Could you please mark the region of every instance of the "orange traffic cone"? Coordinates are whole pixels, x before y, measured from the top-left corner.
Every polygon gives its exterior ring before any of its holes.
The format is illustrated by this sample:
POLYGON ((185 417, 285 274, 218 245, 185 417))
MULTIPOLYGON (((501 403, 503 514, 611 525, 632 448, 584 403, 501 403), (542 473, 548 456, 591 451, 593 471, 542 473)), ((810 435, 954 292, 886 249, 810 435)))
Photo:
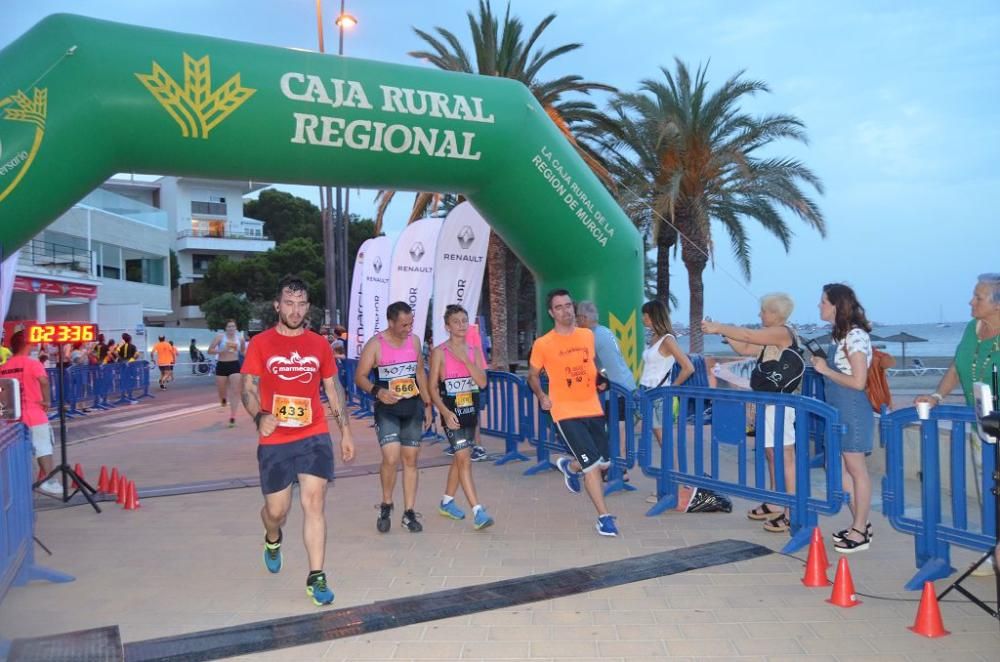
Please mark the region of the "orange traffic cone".
POLYGON ((826 572, 828 562, 826 557, 825 548, 821 532, 819 527, 814 527, 806 565, 806 571, 801 583, 808 587, 823 587, 831 585, 826 572))
POLYGON ((861 603, 856 597, 855 590, 848 563, 847 558, 842 556, 839 561, 835 577, 834 585, 831 597, 826 601, 837 606, 847 608, 853 607, 861 603))
POLYGON ((105 494, 109 492, 109 480, 108 471, 106 465, 102 465, 100 471, 97 488, 97 492, 101 494, 105 494))
POLYGON ((120 478, 117 467, 112 467, 111 473, 108 485, 108 494, 116 495, 119 489, 120 478))
MULTIPOLYGON (((77 463, 74 467, 74 473, 82 479, 86 478, 85 477, 83 468, 81 464, 77 463)), ((72 482, 72 489, 78 489, 80 487, 75 479, 72 482)))
POLYGON ((134 481, 129 481, 127 496, 125 503, 125 510, 136 510, 140 508, 139 499, 138 499, 136 486, 134 481))
POLYGON ((116 504, 121 505, 125 505, 126 501, 128 486, 128 481, 125 475, 122 474, 119 481, 117 493, 116 504))
POLYGON ((943 622, 933 583, 929 580, 925 582, 914 625, 907 628, 918 634, 930 638, 947 636, 951 633, 944 629, 943 622))

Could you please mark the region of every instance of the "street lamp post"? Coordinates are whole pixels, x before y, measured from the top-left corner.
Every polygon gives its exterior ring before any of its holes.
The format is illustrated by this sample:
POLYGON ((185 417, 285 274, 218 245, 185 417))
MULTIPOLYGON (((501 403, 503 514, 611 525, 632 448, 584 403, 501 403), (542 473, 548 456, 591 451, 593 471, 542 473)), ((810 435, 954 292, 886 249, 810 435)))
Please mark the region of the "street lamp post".
MULTIPOLYGON (((336 189, 336 215, 335 240, 339 245, 339 251, 340 261, 337 266, 338 270, 339 302, 343 308, 338 316, 338 322, 346 325, 348 313, 349 293, 348 267, 349 259, 349 218, 347 214, 347 209, 349 205, 349 188, 343 191, 339 185, 336 189), (342 193, 344 196, 342 206, 342 193)), ((344 30, 357 24, 357 19, 345 11, 345 0, 341 0, 340 12, 336 20, 339 31, 338 55, 343 57, 344 49, 344 30)))
MULTIPOLYGON (((337 321, 338 309, 337 284, 337 272, 338 256, 334 223, 331 217, 331 201, 332 195, 330 186, 320 186, 319 191, 320 195, 321 225, 323 237, 324 255, 324 267, 325 303, 326 313, 324 322, 328 324, 337 321)), ((316 0, 316 11, 318 38, 318 49, 321 54, 325 53, 324 40, 324 28, 322 14, 322 0, 316 0)))

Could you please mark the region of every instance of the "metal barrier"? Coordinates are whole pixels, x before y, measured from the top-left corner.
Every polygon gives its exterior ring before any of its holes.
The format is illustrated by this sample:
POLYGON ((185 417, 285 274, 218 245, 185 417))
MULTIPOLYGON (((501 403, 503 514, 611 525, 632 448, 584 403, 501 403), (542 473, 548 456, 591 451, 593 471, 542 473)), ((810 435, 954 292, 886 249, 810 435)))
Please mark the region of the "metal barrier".
POLYGON ((954 545, 982 553, 994 548, 997 537, 995 518, 996 501, 990 498, 996 459, 991 446, 983 444, 981 450, 982 481, 981 492, 984 496, 976 524, 969 516, 967 498, 966 452, 969 434, 976 422, 972 407, 940 405, 933 408, 929 420, 920 421, 914 408, 903 409, 881 417, 881 439, 886 448, 886 475, 883 479, 883 512, 896 530, 913 535, 917 572, 904 587, 908 590, 921 590, 924 582, 945 578, 955 571, 950 562, 950 546, 954 545), (920 425, 920 501, 919 508, 908 511, 905 490, 904 429, 915 422, 920 425), (950 490, 947 515, 941 511, 943 501, 941 456, 943 451, 947 459, 950 490), (941 430, 949 423, 951 431, 942 445, 941 430))
POLYGON ((31 487, 32 479, 32 451, 26 428, 21 423, 0 423, 0 603, 11 586, 20 586, 34 580, 61 582, 73 581, 74 577, 36 565, 34 557, 34 513, 31 487))
POLYGON ((627 471, 635 467, 637 447, 635 433, 638 408, 638 392, 630 391, 623 386, 611 381, 610 387, 602 396, 608 423, 609 457, 612 463, 610 467, 604 492, 606 496, 617 491, 636 491, 635 487, 626 482, 627 471))
POLYGON ((487 389, 480 397, 485 395, 480 427, 482 434, 502 437, 505 442, 505 453, 495 461, 495 465, 502 465, 515 460, 524 461, 530 459, 520 452, 518 448, 520 442, 525 438, 524 429, 524 420, 521 416, 523 395, 527 388, 525 380, 510 372, 487 370, 487 389))
POLYGON ((66 406, 66 417, 86 416, 88 409, 109 409, 120 404, 133 404, 140 399, 156 397, 150 393, 150 365, 145 360, 126 363, 116 363, 100 365, 78 365, 64 368, 63 388, 65 393, 60 392, 58 368, 47 368, 51 403, 50 420, 58 419, 58 405, 63 399, 66 406))
POLYGON ((772 503, 790 508, 791 538, 782 550, 788 554, 806 546, 820 514, 836 514, 844 503, 840 462, 830 462, 825 468, 825 498, 814 497, 809 468, 809 430, 814 424, 822 426, 828 452, 838 456, 843 427, 839 422, 839 413, 827 404, 811 398, 793 395, 682 386, 659 388, 641 392, 639 405, 642 424, 637 456, 642 473, 656 480, 659 500, 646 514, 653 516, 677 505, 677 487, 681 484, 711 489, 723 494, 772 503), (753 460, 753 482, 748 479, 748 441, 745 431, 745 411, 748 404, 756 404, 757 449, 763 450, 767 406, 774 406, 773 436, 777 440, 783 439, 785 408, 793 408, 796 414, 795 439, 795 492, 786 492, 784 482, 784 455, 780 441, 773 456, 776 489, 767 488, 767 469, 765 453, 757 452, 753 460), (706 440, 706 407, 710 401, 715 408, 714 418, 718 418, 720 403, 729 416, 736 416, 743 434, 735 438, 724 438, 716 433, 716 426, 711 426, 706 440), (662 410, 662 444, 658 450, 654 448, 653 422, 654 408, 658 403, 662 410), (721 450, 726 446, 732 446, 736 454, 735 466, 723 466, 721 450), (675 416, 672 405, 674 397, 678 399, 681 415, 675 416))
MULTIPOLYGON (((807 366, 804 373, 800 391, 802 396, 809 397, 825 402, 825 380, 812 366, 807 366)), ((809 434, 813 444, 812 454, 809 465, 814 468, 822 468, 825 464, 825 440, 823 426, 815 419, 810 419, 809 434)))
POLYGON ((373 416, 372 404, 372 398, 370 394, 362 392, 357 386, 355 382, 355 376, 358 364, 358 359, 343 358, 338 361, 338 366, 342 369, 345 379, 345 390, 348 405, 357 406, 357 411, 352 415, 356 418, 364 418, 373 416))

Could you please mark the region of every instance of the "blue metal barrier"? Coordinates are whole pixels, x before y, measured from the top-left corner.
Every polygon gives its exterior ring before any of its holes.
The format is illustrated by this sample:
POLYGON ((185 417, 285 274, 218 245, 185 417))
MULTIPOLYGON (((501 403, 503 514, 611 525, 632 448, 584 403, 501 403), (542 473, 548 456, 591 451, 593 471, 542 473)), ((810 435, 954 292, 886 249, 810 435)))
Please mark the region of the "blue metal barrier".
MULTIPOLYGON (((806 366, 801 385, 801 396, 811 397, 825 403, 825 380, 812 366, 806 366)), ((813 447, 810 466, 814 468, 822 468, 825 464, 825 446, 824 429, 817 419, 811 419, 809 429, 810 438, 813 443, 813 447)))
POLYGON ((612 464, 609 470, 604 492, 606 496, 617 491, 635 491, 635 487, 626 482, 626 472, 635 466, 636 454, 636 441, 635 432, 638 407, 638 394, 617 383, 611 382, 609 388, 602 397, 608 422, 609 458, 612 464))
POLYGON ((372 411, 373 400, 370 394, 362 392, 357 386, 355 382, 355 376, 358 364, 358 359, 343 358, 341 362, 346 381, 345 390, 347 393, 348 404, 358 407, 352 417, 360 419, 373 416, 373 409, 372 411))
POLYGON ((73 581, 74 577, 36 565, 34 557, 34 514, 31 488, 32 478, 32 451, 26 428, 20 423, 0 423, 0 603, 11 586, 20 586, 34 580, 61 582, 73 581))
MULTIPOLYGON (((524 437, 536 448, 536 464, 524 471, 522 475, 531 476, 539 473, 558 469, 551 459, 551 453, 573 455, 556 430, 549 412, 542 410, 539 406, 536 398, 526 382, 521 380, 520 417, 524 437)), ((540 378, 542 391, 547 391, 548 381, 547 376, 543 374, 540 378)))
POLYGON ((140 400, 146 398, 155 398, 150 393, 150 375, 151 371, 149 362, 144 360, 126 363, 125 377, 130 397, 134 400, 140 400))
POLYGON ((839 413, 826 403, 796 395, 684 386, 664 387, 641 392, 640 399, 642 426, 637 456, 642 473, 656 480, 659 500, 646 514, 652 516, 677 506, 677 487, 681 484, 711 489, 723 494, 776 504, 790 508, 791 538, 782 550, 788 554, 806 546, 820 514, 836 514, 844 503, 840 462, 830 462, 825 469, 825 498, 813 496, 809 468, 809 431, 814 417, 823 428, 828 451, 838 457, 843 429, 839 422, 839 413), (707 436, 705 410, 709 401, 716 406, 724 403, 737 405, 726 409, 743 419, 741 427, 745 428, 746 404, 756 404, 757 448, 764 449, 766 407, 774 406, 773 436, 778 441, 774 455, 776 489, 767 488, 767 468, 765 454, 759 451, 753 460, 753 482, 748 477, 748 440, 745 434, 739 439, 721 439, 710 430, 707 436), (796 413, 795 446, 796 479, 794 495, 784 490, 784 453, 780 452, 784 429, 784 410, 793 407, 796 413), (662 446, 654 449, 653 415, 656 402, 662 407, 662 446), (726 444, 735 447, 737 465, 723 467, 721 451, 726 444), (681 415, 674 416, 672 404, 674 398, 679 398, 681 415))
MULTIPOLYGON (((886 475, 883 479, 883 512, 895 529, 914 536, 915 560, 918 571, 904 587, 908 590, 921 590, 924 582, 945 578, 955 571, 950 562, 950 545, 955 545, 978 552, 986 552, 996 545, 995 499, 984 498, 978 516, 978 524, 970 520, 967 503, 966 458, 969 432, 974 429, 975 415, 972 407, 940 405, 933 408, 929 420, 919 421, 915 408, 906 408, 881 417, 881 437, 886 449, 886 475), (904 429, 915 422, 920 425, 920 497, 919 512, 907 512, 905 489, 904 444, 904 429), (942 423, 950 424, 950 434, 944 439, 951 490, 947 515, 942 512, 942 493, 941 440, 942 423)), ((991 495, 995 458, 991 445, 983 444, 981 449, 982 475, 981 494, 991 495)))
POLYGON ((495 461, 495 465, 502 465, 515 460, 524 461, 530 459, 519 451, 518 445, 525 437, 521 415, 523 394, 527 387, 523 379, 512 373, 488 370, 484 409, 481 413, 480 429, 483 434, 502 437, 505 441, 505 451, 502 457, 495 461))

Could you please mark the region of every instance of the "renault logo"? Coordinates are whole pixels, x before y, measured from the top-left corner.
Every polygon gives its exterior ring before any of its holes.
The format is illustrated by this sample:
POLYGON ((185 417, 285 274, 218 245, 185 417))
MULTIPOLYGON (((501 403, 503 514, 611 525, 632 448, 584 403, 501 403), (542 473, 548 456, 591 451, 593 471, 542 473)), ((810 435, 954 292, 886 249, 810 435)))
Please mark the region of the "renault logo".
POLYGON ((373 263, 373 267, 376 273, 380 273, 382 267, 382 263, 380 257, 376 257, 373 263))
POLYGON ((462 227, 457 236, 458 241, 462 249, 467 250, 475 240, 475 236, 469 224, 462 227))
POLYGON ((422 258, 425 253, 425 249, 420 241, 414 243, 411 247, 409 251, 410 256, 415 262, 419 262, 422 258))

